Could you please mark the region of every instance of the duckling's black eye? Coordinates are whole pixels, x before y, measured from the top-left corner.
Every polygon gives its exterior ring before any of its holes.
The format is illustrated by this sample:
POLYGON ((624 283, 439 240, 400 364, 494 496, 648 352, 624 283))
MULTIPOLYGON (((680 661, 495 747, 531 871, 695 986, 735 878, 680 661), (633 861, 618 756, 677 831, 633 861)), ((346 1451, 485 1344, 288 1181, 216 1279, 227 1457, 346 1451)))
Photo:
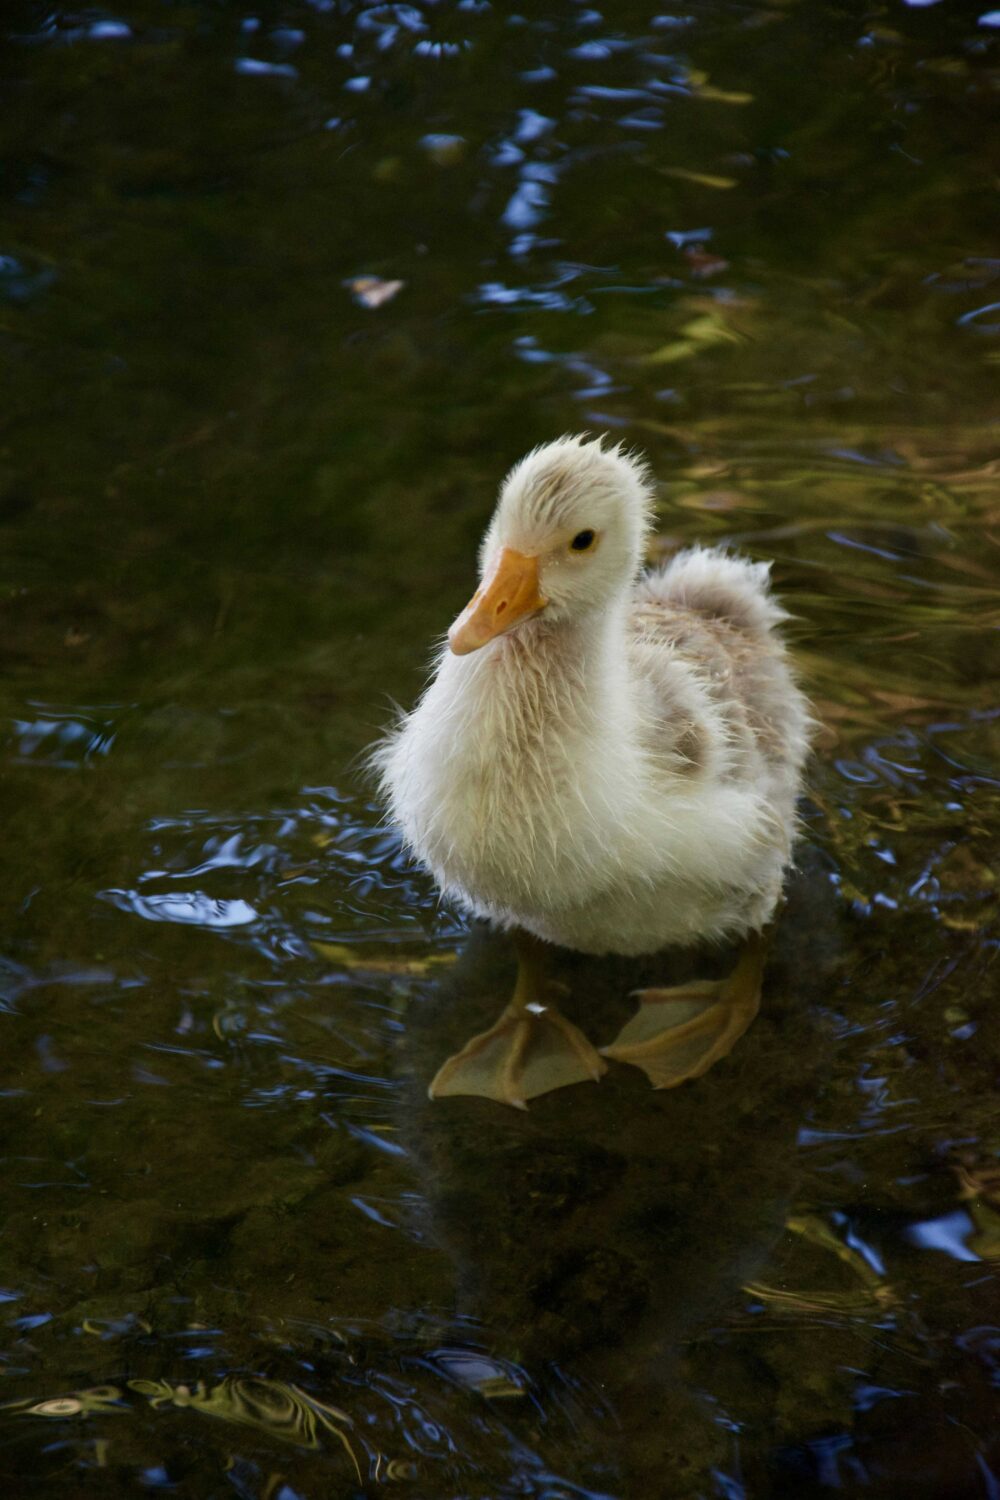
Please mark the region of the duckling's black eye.
POLYGON ((595 539, 595 531, 587 529, 580 532, 574 536, 570 544, 572 549, 579 552, 587 550, 591 547, 595 539))

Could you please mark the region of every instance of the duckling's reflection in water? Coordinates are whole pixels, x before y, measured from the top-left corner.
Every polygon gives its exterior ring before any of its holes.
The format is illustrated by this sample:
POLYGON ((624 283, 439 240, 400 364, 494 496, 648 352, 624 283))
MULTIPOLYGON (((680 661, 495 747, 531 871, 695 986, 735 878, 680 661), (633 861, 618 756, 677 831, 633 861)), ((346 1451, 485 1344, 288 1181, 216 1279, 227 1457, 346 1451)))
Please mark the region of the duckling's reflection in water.
MULTIPOLYGON (((626 1494, 685 1493, 695 1474, 728 1462, 731 1438, 708 1403, 685 1389, 683 1342, 726 1309, 755 1275, 781 1231, 796 1188, 795 1140, 823 1066, 823 1047, 811 1011, 828 994, 838 946, 830 925, 828 885, 819 870, 795 880, 769 958, 764 1009, 730 1060, 682 1088, 655 1092, 638 1070, 614 1065, 599 1085, 584 1084, 537 1099, 525 1114, 473 1096, 427 1102, 426 1083, 444 1049, 493 1012, 513 959, 506 939, 476 927, 456 967, 412 1020, 408 1044, 414 1146, 425 1175, 437 1236, 456 1259, 462 1311, 482 1321, 498 1352, 522 1363, 536 1380, 554 1366, 602 1394, 614 1413, 607 1432, 618 1484, 626 1494)), ((612 1036, 630 1008, 629 991, 663 972, 663 957, 641 964, 558 953, 553 968, 585 1009, 591 1034, 612 1036)), ((705 953, 670 955, 676 980, 705 973, 705 953)), ((710 960, 723 975, 732 964, 732 953, 721 949, 710 960)))

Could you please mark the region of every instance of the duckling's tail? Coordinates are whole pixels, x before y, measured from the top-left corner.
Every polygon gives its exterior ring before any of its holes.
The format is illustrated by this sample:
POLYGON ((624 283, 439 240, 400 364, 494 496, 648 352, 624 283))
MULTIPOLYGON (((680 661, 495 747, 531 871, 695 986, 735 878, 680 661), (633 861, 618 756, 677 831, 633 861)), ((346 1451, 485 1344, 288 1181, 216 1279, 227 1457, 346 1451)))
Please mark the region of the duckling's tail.
POLYGON ((641 581, 638 591, 658 603, 688 609, 709 618, 720 619, 749 635, 769 636, 789 615, 770 591, 770 564, 750 561, 719 548, 694 547, 678 553, 664 567, 649 572, 641 581))

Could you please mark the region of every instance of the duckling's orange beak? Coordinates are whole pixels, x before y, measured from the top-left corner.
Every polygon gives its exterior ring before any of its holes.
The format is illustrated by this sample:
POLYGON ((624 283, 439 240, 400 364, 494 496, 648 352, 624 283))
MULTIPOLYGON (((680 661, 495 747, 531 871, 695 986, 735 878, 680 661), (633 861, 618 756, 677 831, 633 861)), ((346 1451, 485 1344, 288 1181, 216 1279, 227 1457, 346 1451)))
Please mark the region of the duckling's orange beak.
POLYGON ((469 654, 544 608, 547 602, 539 591, 539 559, 504 547, 469 603, 453 624, 449 632, 450 650, 457 655, 469 654))

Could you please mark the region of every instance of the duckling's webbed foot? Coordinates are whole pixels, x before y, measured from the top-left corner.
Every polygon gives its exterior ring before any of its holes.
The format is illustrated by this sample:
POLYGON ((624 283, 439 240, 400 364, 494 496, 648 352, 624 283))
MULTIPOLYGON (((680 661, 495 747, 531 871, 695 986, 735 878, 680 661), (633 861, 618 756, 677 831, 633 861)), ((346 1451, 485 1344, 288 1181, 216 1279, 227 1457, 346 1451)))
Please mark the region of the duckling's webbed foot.
POLYGON ((734 971, 724 979, 699 981, 676 987, 638 991, 640 1008, 611 1045, 601 1049, 602 1055, 640 1067, 656 1088, 669 1088, 704 1074, 717 1061, 728 1054, 758 1013, 763 970, 768 943, 765 934, 752 935, 734 971))
POLYGON ((543 945, 518 933, 519 970, 514 996, 495 1026, 474 1037, 442 1066, 429 1087, 430 1098, 464 1094, 481 1096, 524 1109, 527 1100, 577 1082, 597 1081, 608 1068, 584 1034, 547 1001, 553 987, 544 979, 543 945))
POLYGON ((525 1109, 526 1100, 570 1084, 600 1079, 607 1066, 582 1033, 551 1006, 521 1011, 510 1007, 493 1028, 471 1039, 462 1050, 446 1061, 429 1087, 432 1099, 454 1094, 478 1095, 525 1109))

